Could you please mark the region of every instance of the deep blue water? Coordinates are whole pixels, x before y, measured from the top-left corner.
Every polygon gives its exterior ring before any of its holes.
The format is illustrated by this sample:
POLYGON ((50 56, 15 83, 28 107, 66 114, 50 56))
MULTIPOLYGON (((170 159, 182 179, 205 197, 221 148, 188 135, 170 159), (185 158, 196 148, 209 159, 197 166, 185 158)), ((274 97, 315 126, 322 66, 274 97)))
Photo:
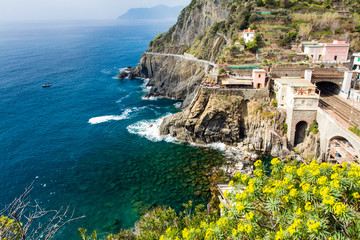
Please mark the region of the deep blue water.
POLYGON ((68 225, 60 232, 59 239, 76 239, 76 229, 81 226, 92 230, 97 229, 102 233, 115 232, 122 228, 132 226, 142 212, 152 206, 167 205, 179 209, 181 204, 191 199, 198 203, 205 203, 209 198, 206 171, 221 160, 221 154, 216 151, 172 143, 157 136, 156 127, 160 122, 159 118, 177 111, 174 106, 176 102, 164 99, 152 100, 143 99, 144 93, 144 80, 117 80, 116 76, 120 68, 137 65, 141 55, 147 48, 149 41, 159 33, 163 32, 173 23, 146 23, 129 25, 116 21, 97 22, 25 23, 0 24, 0 205, 4 207, 34 181, 34 187, 30 196, 47 209, 56 209, 62 206, 70 205, 77 215, 85 214, 86 218, 68 225), (43 83, 51 83, 51 88, 42 88, 43 83))

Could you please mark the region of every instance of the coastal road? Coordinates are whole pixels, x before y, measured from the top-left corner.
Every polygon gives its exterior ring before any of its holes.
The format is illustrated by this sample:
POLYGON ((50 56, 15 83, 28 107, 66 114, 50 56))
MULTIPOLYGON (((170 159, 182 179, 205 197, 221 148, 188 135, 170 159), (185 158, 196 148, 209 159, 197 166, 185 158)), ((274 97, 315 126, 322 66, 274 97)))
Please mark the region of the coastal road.
POLYGON ((194 61, 201 63, 207 64, 212 66, 214 67, 218 67, 216 63, 205 60, 202 60, 194 57, 188 56, 177 54, 161 53, 149 52, 145 52, 146 55, 153 55, 164 56, 168 56, 175 57, 187 60, 194 61))

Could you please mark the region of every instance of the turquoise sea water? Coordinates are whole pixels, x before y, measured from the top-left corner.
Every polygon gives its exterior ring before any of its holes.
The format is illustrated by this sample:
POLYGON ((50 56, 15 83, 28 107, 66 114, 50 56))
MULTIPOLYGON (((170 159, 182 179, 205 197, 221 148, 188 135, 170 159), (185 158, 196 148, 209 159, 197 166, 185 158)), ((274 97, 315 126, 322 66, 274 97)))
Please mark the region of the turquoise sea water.
POLYGON ((173 106, 176 102, 164 99, 152 100, 142 99, 145 94, 144 80, 116 80, 117 71, 124 67, 137 65, 141 55, 147 48, 149 41, 159 33, 164 32, 172 23, 166 22, 127 24, 117 21, 97 22, 17 23, 0 25, 0 207, 6 205, 34 181, 31 197, 47 209, 56 209, 69 204, 75 211, 75 215, 85 214, 86 218, 66 226, 60 233, 57 239, 77 239, 76 232, 77 227, 84 227, 90 230, 98 229, 102 233, 115 232, 122 228, 132 226, 142 212, 151 206, 166 205, 179 209, 181 204, 191 199, 198 203, 205 203, 209 200, 208 181, 205 172, 222 159, 221 153, 213 150, 172 143, 170 138, 164 139, 157 135, 156 129, 161 117, 179 111, 173 106), (51 83, 51 88, 42 88, 43 83, 51 83))

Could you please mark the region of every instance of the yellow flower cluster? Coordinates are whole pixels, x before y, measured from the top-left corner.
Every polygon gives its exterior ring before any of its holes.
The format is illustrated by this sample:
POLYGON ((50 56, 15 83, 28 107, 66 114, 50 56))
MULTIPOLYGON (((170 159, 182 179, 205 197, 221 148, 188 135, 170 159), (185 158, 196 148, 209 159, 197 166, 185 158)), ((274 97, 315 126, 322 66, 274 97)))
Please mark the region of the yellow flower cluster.
POLYGON ((212 239, 212 238, 214 235, 214 229, 210 228, 208 228, 205 233, 205 239, 212 239))
POLYGON ((182 232, 182 237, 185 239, 189 237, 190 233, 190 231, 186 228, 184 228, 182 232))
POLYGON ((309 220, 307 223, 307 225, 309 229, 311 232, 315 232, 317 233, 320 227, 320 222, 316 222, 315 220, 309 220))
POLYGON ((248 178, 246 174, 242 174, 244 175, 241 175, 241 181, 245 182, 247 179, 248 178))
POLYGON ((312 210, 311 202, 307 202, 305 206, 305 210, 308 211, 312 210))
POLYGON ((340 181, 336 180, 334 180, 330 182, 330 184, 333 188, 338 189, 340 188, 340 181))
POLYGON ((298 216, 302 216, 303 214, 302 209, 299 207, 296 212, 297 217, 298 216))
POLYGON ((231 187, 234 185, 234 181, 230 181, 228 185, 231 187))
POLYGON ((280 225, 279 229, 276 233, 275 238, 276 240, 280 240, 284 239, 284 232, 281 225, 280 225))
POLYGON ((245 206, 241 203, 237 203, 236 205, 236 209, 239 213, 243 211, 245 208, 245 206))
POLYGON ((327 180, 327 177, 325 176, 321 176, 323 177, 318 178, 318 180, 317 180, 319 185, 323 185, 326 184, 327 180))
POLYGON ((296 197, 297 195, 297 189, 291 189, 289 193, 290 196, 292 197, 296 197))
POLYGON ((284 196, 283 195, 282 200, 284 203, 288 203, 289 201, 288 196, 284 196))
POLYGON ((278 158, 274 158, 271 160, 271 164, 274 166, 276 166, 280 164, 281 162, 278 158))
POLYGON ((261 160, 257 160, 254 164, 255 167, 258 168, 262 165, 262 161, 261 160))
POLYGON ((254 213, 252 212, 248 212, 250 213, 246 213, 246 219, 251 220, 254 218, 254 213))
POLYGON ((327 195, 323 197, 323 201, 322 202, 327 205, 333 205, 335 202, 335 200, 333 196, 332 196, 327 195))
POLYGON ((259 170, 258 169, 254 170, 253 174, 259 177, 260 177, 264 175, 263 170, 259 170))
POLYGON ((356 199, 360 198, 360 194, 357 192, 355 192, 351 195, 356 199))
POLYGON ((343 203, 340 202, 336 203, 333 207, 334 213, 337 215, 342 215, 347 209, 347 208, 343 203))
POLYGON ((308 183, 303 182, 303 183, 300 184, 300 188, 301 186, 304 192, 309 192, 311 189, 311 185, 308 183))
POLYGON ((294 235, 297 230, 297 228, 301 227, 299 226, 301 222, 301 220, 299 219, 295 219, 293 224, 288 227, 287 231, 292 235, 294 235))
POLYGON ((227 223, 227 219, 223 217, 219 219, 216 223, 216 225, 220 227, 220 228, 224 228, 225 227, 227 223))
POLYGON ((242 223, 239 223, 238 226, 237 230, 241 232, 244 232, 248 234, 248 235, 250 234, 252 230, 252 226, 249 224, 242 225, 242 223))

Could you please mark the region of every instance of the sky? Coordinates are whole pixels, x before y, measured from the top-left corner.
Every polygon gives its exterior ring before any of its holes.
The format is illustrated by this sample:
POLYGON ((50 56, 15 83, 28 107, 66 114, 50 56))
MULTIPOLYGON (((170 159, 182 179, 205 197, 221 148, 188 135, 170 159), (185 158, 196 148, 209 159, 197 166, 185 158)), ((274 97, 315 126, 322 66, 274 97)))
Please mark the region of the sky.
POLYGON ((66 19, 70 20, 77 19, 113 19, 121 15, 131 8, 148 7, 152 7, 161 4, 172 6, 186 5, 190 3, 190 0, 112 0, 0 0, 0 21, 17 20, 59 20, 66 19))

